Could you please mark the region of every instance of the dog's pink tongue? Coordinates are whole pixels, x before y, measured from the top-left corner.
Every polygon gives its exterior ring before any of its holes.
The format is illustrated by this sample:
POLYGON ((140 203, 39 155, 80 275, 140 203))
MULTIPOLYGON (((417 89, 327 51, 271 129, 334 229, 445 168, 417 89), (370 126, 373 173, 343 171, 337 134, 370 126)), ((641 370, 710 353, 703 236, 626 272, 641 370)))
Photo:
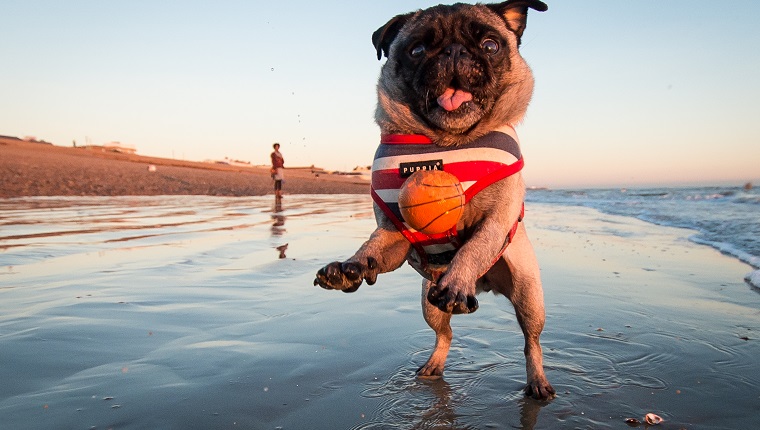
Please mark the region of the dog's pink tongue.
POLYGON ((441 107, 447 111, 452 111, 457 109, 464 103, 472 100, 472 94, 465 91, 452 88, 447 88, 443 94, 437 98, 437 102, 441 107))

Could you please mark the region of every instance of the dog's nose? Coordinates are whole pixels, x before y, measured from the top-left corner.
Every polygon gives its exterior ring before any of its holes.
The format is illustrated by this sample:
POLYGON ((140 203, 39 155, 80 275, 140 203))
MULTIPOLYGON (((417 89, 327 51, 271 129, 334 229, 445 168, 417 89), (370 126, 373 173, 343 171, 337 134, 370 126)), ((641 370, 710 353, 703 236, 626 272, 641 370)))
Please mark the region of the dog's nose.
POLYGON ((455 61, 462 57, 470 56, 468 50, 462 45, 458 43, 453 43, 444 49, 443 54, 451 59, 455 61))

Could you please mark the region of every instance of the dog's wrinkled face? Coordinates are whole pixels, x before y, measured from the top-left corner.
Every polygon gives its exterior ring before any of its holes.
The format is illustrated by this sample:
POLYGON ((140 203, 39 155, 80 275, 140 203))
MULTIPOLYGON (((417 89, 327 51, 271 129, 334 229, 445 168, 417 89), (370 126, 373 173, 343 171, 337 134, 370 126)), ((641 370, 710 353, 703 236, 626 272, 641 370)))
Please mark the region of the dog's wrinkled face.
POLYGON ((509 47, 504 22, 484 14, 467 14, 457 11, 463 7, 446 7, 440 6, 420 15, 411 25, 411 30, 396 44, 391 61, 397 62, 397 75, 405 88, 404 97, 414 112, 434 127, 446 130, 463 131, 471 127, 492 109, 496 99, 502 91, 502 84, 499 78, 509 71, 509 47))
POLYGON ((518 122, 524 113, 531 95, 533 82, 530 70, 519 55, 518 48, 528 7, 542 10, 546 5, 537 1, 512 1, 492 5, 442 5, 396 17, 375 32, 372 39, 380 57, 383 52, 389 58, 383 68, 378 89, 380 98, 377 115, 377 120, 384 132, 415 132, 462 141, 452 135, 484 134, 477 132, 478 126, 487 118, 490 126, 518 122))

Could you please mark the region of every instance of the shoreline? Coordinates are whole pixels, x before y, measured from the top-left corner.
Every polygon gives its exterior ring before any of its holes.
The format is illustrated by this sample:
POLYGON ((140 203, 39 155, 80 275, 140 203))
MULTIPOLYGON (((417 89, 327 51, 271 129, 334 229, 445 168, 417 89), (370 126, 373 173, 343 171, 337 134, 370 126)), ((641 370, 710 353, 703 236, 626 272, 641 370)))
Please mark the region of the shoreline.
MULTIPOLYGON (((0 198, 42 196, 206 195, 219 196, 256 196, 273 194, 273 183, 267 166, 240 166, 187 161, 105 151, 100 149, 64 147, 43 143, 30 142, 0 136, 0 198)), ((284 194, 369 194, 369 182, 356 176, 326 173, 318 168, 285 168, 284 194)))
POLYGON ((15 237, 4 238, 0 312, 3 316, 0 379, 0 412, 9 428, 108 427, 133 428, 304 428, 386 428, 398 422, 421 428, 623 428, 626 419, 654 413, 665 419, 662 428, 753 428, 760 384, 755 368, 760 350, 760 296, 739 280, 747 266, 711 248, 688 241, 689 231, 577 206, 559 208, 547 203, 528 203, 525 221, 541 267, 547 318, 542 337, 545 369, 559 396, 547 403, 523 398, 525 375, 522 332, 505 297, 481 293, 477 313, 452 317, 454 339, 442 380, 418 380, 413 373, 426 358, 436 340, 420 314, 420 276, 407 265, 378 277, 378 282, 349 295, 313 286, 314 273, 330 260, 352 253, 374 228, 370 196, 299 196, 284 199, 280 207, 268 196, 230 200, 200 196, 168 198, 140 197, 121 202, 102 198, 3 202, 15 237))

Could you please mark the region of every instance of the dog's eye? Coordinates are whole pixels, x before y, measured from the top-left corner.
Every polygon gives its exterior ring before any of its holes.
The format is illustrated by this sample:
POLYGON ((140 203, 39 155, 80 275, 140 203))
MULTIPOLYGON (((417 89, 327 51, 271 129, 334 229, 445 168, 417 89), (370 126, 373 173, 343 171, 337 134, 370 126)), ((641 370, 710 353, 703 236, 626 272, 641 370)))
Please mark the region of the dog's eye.
POLYGON ((498 52, 499 50, 499 44, 495 41, 492 39, 484 39, 481 43, 481 47, 486 54, 494 54, 498 52))
POLYGON ((425 53, 426 49, 424 45, 422 44, 417 44, 419 45, 414 45, 410 51, 410 56, 414 58, 417 58, 421 56, 425 53))

